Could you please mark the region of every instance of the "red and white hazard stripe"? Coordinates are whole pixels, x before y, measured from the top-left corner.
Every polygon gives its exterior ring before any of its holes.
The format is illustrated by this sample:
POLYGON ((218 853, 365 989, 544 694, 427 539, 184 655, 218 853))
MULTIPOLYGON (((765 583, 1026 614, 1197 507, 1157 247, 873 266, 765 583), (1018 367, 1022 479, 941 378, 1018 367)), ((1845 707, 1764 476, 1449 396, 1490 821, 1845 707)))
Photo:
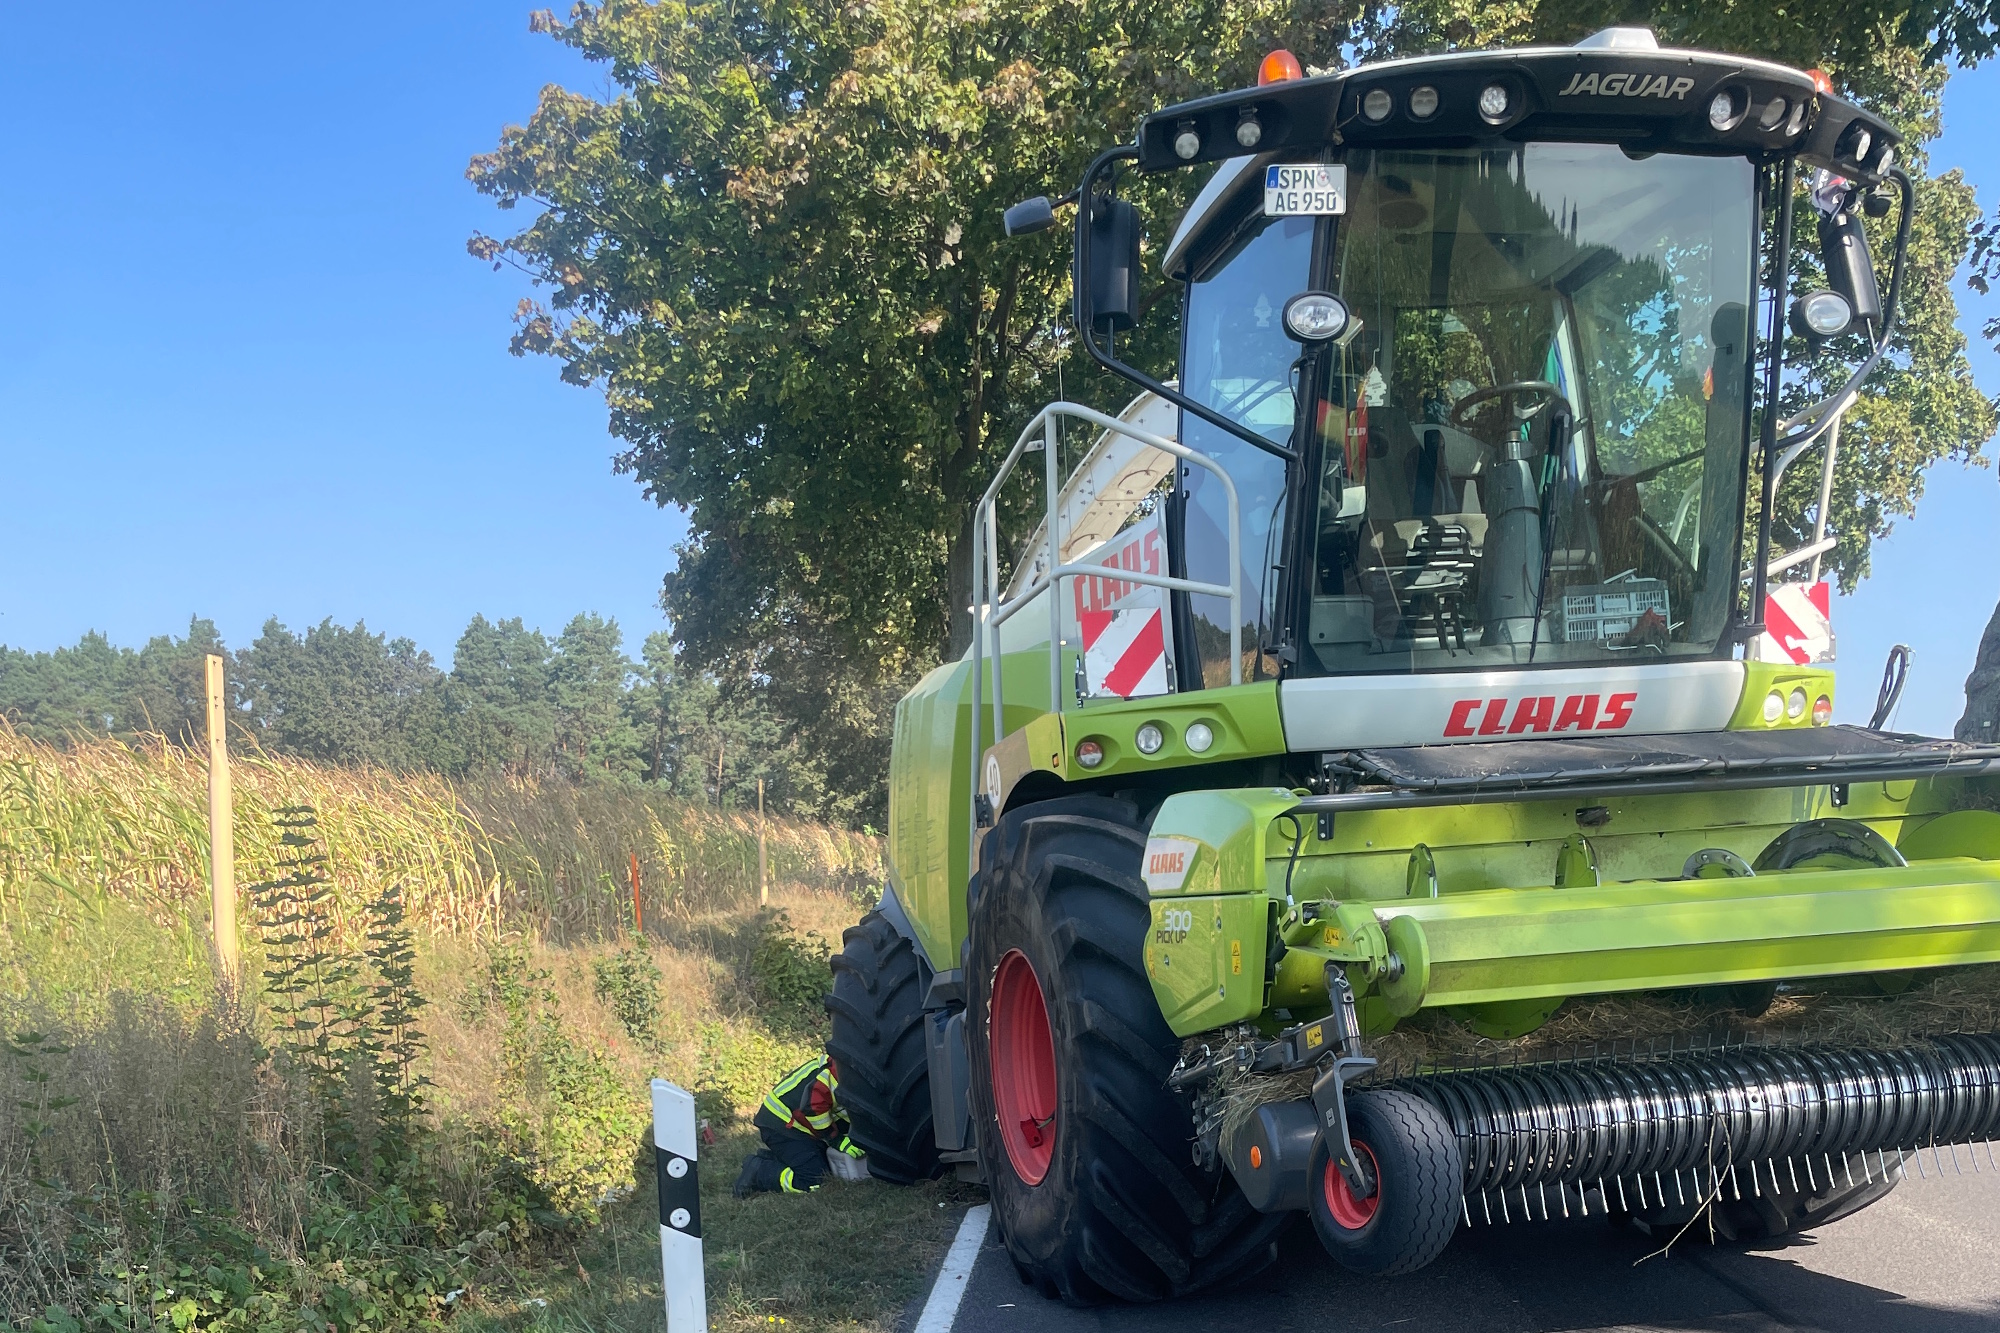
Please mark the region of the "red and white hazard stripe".
POLYGON ((1828 583, 1821 581, 1811 584, 1783 583, 1770 591, 1765 608, 1766 631, 1758 641, 1758 661, 1792 662, 1799 665, 1831 661, 1834 657, 1834 640, 1830 622, 1830 596, 1828 583))

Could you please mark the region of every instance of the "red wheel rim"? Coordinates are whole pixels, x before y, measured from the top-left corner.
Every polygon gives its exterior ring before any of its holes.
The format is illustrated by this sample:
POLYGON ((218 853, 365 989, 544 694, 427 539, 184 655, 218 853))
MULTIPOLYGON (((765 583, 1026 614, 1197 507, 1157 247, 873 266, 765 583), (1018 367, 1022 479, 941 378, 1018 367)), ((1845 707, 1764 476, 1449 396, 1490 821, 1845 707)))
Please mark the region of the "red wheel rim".
POLYGON ((1365 1143, 1355 1140, 1353 1145, 1358 1156, 1364 1160, 1377 1185, 1376 1193, 1364 1199, 1355 1196, 1330 1153, 1327 1157, 1323 1182, 1324 1201, 1334 1223, 1345 1230, 1360 1230, 1370 1222, 1379 1208, 1382 1195, 1381 1174, 1372 1151, 1365 1143))
POLYGON ((1020 950, 1012 950, 1002 957, 994 975, 989 1005, 989 1048, 993 1095, 1000 1134, 1012 1167, 1025 1185, 1036 1186, 1044 1179, 1052 1160, 1057 1130, 1057 1081, 1055 1055, 1045 999, 1032 965, 1020 950))

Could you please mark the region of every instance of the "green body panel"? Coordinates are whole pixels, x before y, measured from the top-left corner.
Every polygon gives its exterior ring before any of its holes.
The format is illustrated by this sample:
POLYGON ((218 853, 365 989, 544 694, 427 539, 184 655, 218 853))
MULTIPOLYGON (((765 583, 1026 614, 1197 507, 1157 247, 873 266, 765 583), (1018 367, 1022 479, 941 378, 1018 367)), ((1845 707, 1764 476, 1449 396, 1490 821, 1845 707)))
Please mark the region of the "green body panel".
POLYGON ((1262 895, 1213 895, 1164 898, 1151 903, 1152 927, 1144 952, 1147 972, 1169 1026, 1182 1035, 1256 1017, 1265 1007, 1265 959, 1268 930, 1268 902, 1262 895))
MULTIPOLYGON (((1008 757, 1006 788, 1017 784, 1026 769, 1068 782, 1281 754, 1285 749, 1275 681, 1144 699, 1091 701, 1079 706, 1073 695, 1075 653, 1065 649, 1062 670, 1065 712, 1057 715, 1049 707, 1049 658, 1045 645, 1003 654, 1001 683, 1007 741, 992 746, 991 693, 983 690, 981 740, 1008 757), (1149 721, 1161 726, 1166 742, 1154 756, 1140 754, 1133 737, 1149 721), (1099 741, 1106 758, 1095 770, 1084 770, 1075 762, 1075 748, 1084 738, 1099 741), (1184 744, 1187 727, 1198 720, 1209 726, 1215 738, 1206 752, 1195 755, 1184 744)), ((970 876, 970 661, 962 660, 932 670, 897 704, 891 762, 888 855, 890 881, 928 957, 939 969, 955 966, 967 927, 965 890, 970 876)), ((1039 614, 1032 605, 1018 617, 1031 620, 1039 614)))
POLYGON ((1151 894, 1239 893, 1264 888, 1270 865, 1268 840, 1273 820, 1297 803, 1297 794, 1280 787, 1181 793, 1168 797, 1156 814, 1143 871, 1151 894))
POLYGON ((1283 754, 1285 747, 1275 680, 1143 699, 1094 701, 1064 716, 1072 767, 1075 746, 1089 738, 1104 747, 1105 761, 1088 774, 1076 769, 1070 777, 1100 777, 1283 754), (1149 720, 1160 726, 1166 739, 1160 751, 1150 757, 1139 752, 1133 739, 1138 728, 1149 720), (1209 726, 1215 737, 1209 749, 1199 755, 1189 751, 1184 743, 1187 727, 1198 721, 1209 726))
MULTIPOLYGON (((1522 1003, 1554 997, 2000 961, 2000 815, 1977 811, 1944 812, 1960 798, 1956 783, 1877 782, 1852 786, 1846 806, 1835 808, 1827 787, 1634 798, 1606 805, 1607 822, 1589 837, 1578 832, 1573 803, 1550 801, 1342 814, 1326 843, 1309 827, 1293 864, 1294 822, 1272 788, 1171 797, 1154 821, 1151 846, 1186 838, 1202 847, 1183 888, 1153 884, 1157 949, 1160 911, 1193 891, 1282 905, 1277 928, 1286 946, 1261 1007, 1233 995, 1194 1005, 1189 988, 1154 970, 1154 990, 1180 1035, 1280 1008, 1310 1012, 1325 1007, 1325 963, 1346 963, 1372 1030, 1418 1008, 1522 1003), (1680 868, 1693 851, 1720 846, 1751 860, 1789 826, 1831 816, 1864 820, 1905 850, 1907 868, 1798 869, 1739 879, 1679 879, 1680 868), (1261 842, 1264 864, 1245 866, 1261 842), (1378 931, 1356 923, 1357 912, 1379 924, 1378 931)), ((1219 955, 1205 964, 1176 955, 1177 975, 1216 977, 1228 961, 1219 955)))
MULTIPOLYGON (((1604 798, 1586 830, 1571 799, 1340 813, 1323 841, 1321 820, 1289 815, 1302 793, 1276 787, 1198 788, 1169 795, 1156 813, 1142 869, 1153 902, 1145 962, 1164 1015, 1182 1036, 1278 1011, 1324 1008, 1326 963, 1345 967, 1370 1032, 1426 1007, 1489 1006, 1481 1013, 1527 1015, 1564 996, 2000 961, 2000 815, 1964 810, 1962 782, 1852 783, 1839 807, 1829 786, 1604 798), (1909 868, 1799 869, 1739 879, 1680 879, 1688 856, 1722 848, 1750 861, 1790 826, 1829 816, 1863 821, 1904 849, 1909 868), (1266 953, 1274 928, 1286 947, 1267 982, 1266 953)), ((1006 734, 982 758, 981 790, 997 794, 1000 810, 1033 778, 1032 800, 1134 774, 1180 769, 1193 787, 1210 764, 1284 754, 1277 687, 1271 682, 1130 701, 1092 701, 1051 711, 1048 651, 1038 644, 1001 657, 1006 734), (1166 739, 1151 757, 1136 749, 1136 729, 1151 721, 1166 739), (1199 720, 1215 735, 1208 752, 1190 753, 1185 730, 1199 720), (1099 744, 1104 761, 1087 771, 1076 760, 1083 740, 1099 744)), ((935 669, 898 706, 891 770, 890 879, 926 954, 940 969, 955 965, 966 930, 966 891, 973 845, 969 661, 935 669)), ((1833 690, 1826 668, 1750 662, 1731 728, 1764 729, 1763 701, 1773 691, 1807 690, 1807 715, 1775 726, 1810 726, 1810 702, 1833 690)), ((981 740, 991 741, 990 696, 982 701, 981 740)), ((1060 679, 1071 689, 1075 654, 1065 651, 1060 679)))
POLYGON ((1834 698, 1834 673, 1831 668, 1751 661, 1745 663, 1746 677, 1743 692, 1727 727, 1732 730, 1767 730, 1809 728, 1812 724, 1812 702, 1822 697, 1831 702, 1834 698), (1777 723, 1766 723, 1762 711, 1767 697, 1773 690, 1787 696, 1797 686, 1806 691, 1806 708, 1799 717, 1781 716, 1777 723))

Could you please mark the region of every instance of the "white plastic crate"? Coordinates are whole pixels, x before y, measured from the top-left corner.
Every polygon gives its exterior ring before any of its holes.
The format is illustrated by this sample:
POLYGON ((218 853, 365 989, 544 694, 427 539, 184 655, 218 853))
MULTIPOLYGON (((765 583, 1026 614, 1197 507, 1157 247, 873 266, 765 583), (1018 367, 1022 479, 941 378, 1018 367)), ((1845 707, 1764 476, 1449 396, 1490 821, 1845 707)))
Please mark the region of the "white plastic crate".
POLYGON ((1562 601, 1562 634, 1566 642, 1595 642, 1630 632, 1649 610, 1670 621, 1668 590, 1664 582, 1652 579, 1627 579, 1611 583, 1571 588, 1565 592, 1562 601))

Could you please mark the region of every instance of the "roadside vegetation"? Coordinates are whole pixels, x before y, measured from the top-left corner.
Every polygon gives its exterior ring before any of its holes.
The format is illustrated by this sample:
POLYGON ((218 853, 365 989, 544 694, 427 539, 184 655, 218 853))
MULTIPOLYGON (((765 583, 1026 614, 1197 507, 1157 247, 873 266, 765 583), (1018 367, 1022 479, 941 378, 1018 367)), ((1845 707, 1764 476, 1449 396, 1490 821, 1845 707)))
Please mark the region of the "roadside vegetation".
POLYGON ((730 1200, 735 1164, 755 1145, 745 1117, 769 1081, 820 1042, 827 951, 879 882, 875 839, 793 820, 770 820, 771 904, 757 902, 755 820, 632 785, 517 779, 456 787, 441 776, 253 757, 235 768, 246 985, 239 1000, 217 990, 206 929, 205 771, 192 754, 164 742, 85 741, 59 750, 0 726, 0 1224, 0 1315, 10 1329, 50 1333, 121 1329, 376 1330, 461 1321, 512 1328, 655 1328, 660 1322, 657 1222, 650 1187, 648 1079, 659 1074, 694 1089, 716 1140, 706 1172, 711 1301, 717 1327, 887 1327, 917 1288, 957 1215, 949 1187, 834 1186, 812 1200, 730 1200), (635 864, 644 934, 633 931, 635 864))

